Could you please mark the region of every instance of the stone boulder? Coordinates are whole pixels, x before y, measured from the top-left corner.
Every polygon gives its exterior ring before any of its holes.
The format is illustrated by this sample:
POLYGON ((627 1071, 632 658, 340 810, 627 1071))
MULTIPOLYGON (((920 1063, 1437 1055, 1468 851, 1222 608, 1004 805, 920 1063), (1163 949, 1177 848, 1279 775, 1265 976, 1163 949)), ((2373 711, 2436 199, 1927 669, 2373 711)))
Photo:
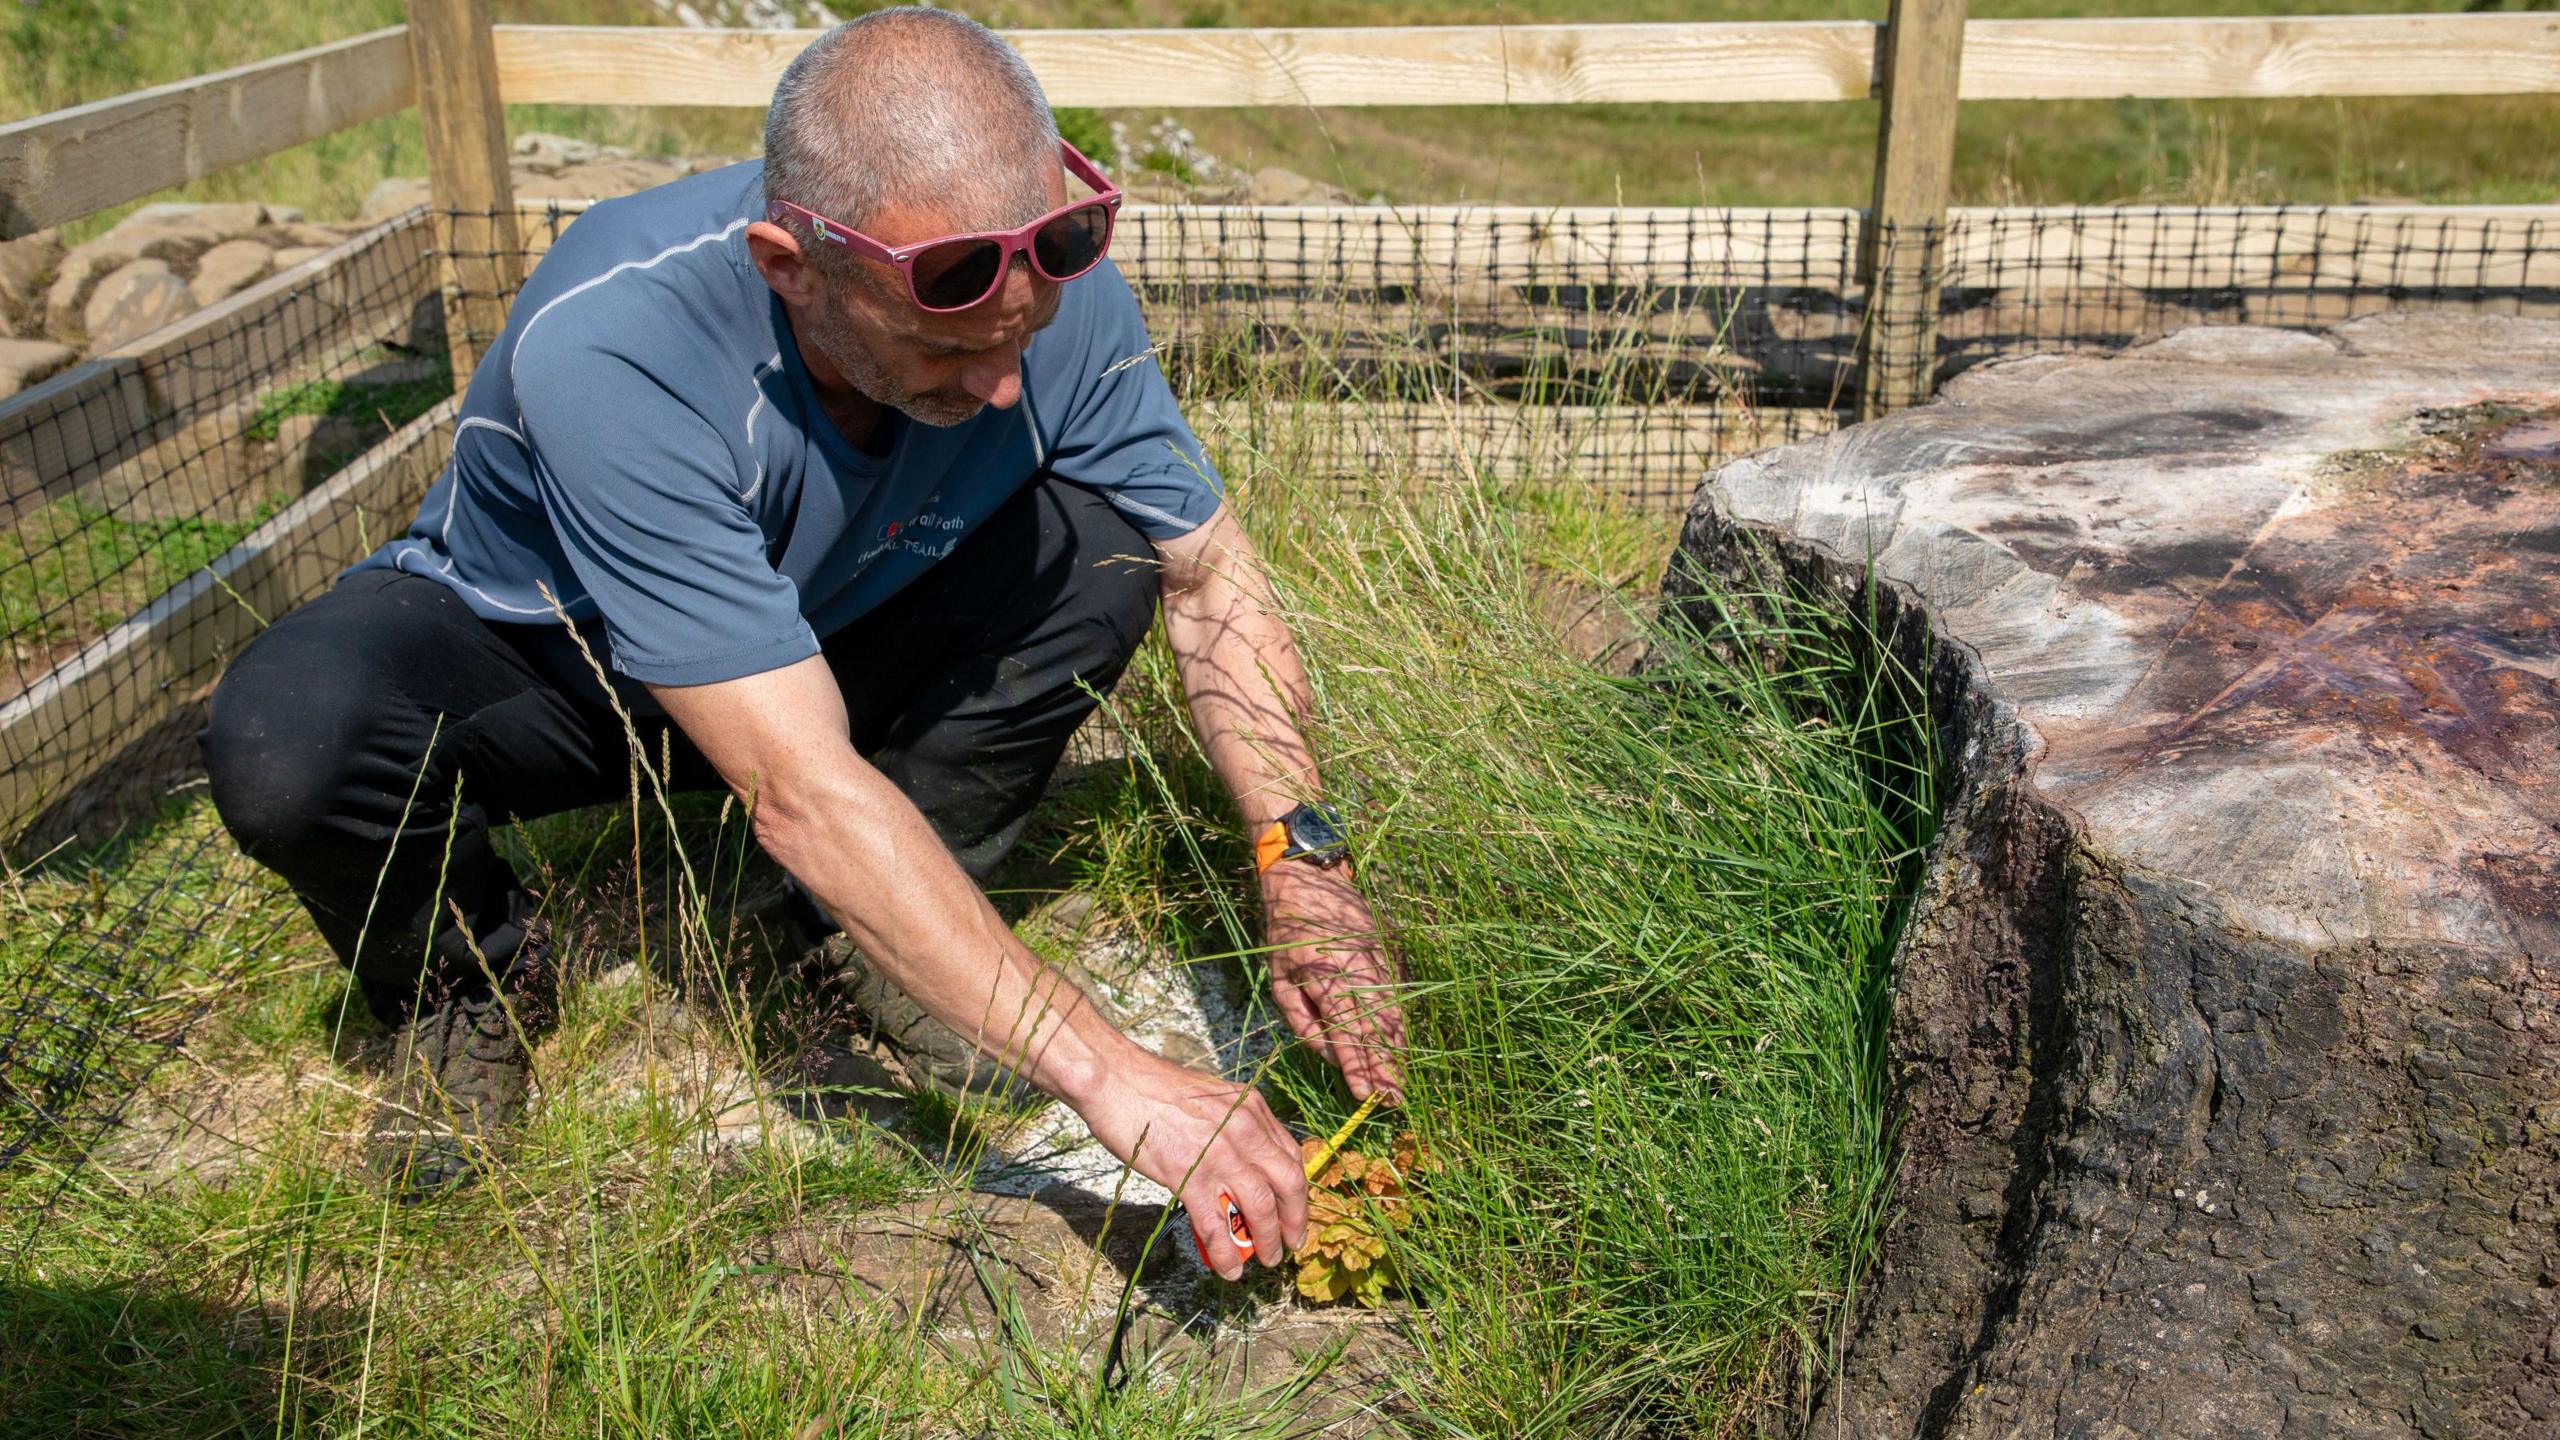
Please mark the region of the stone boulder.
POLYGON ((565 166, 593 161, 605 154, 605 148, 595 142, 544 132, 528 132, 515 136, 511 166, 553 174, 565 166))
POLYGON ((380 180, 368 194, 360 209, 356 223, 361 227, 371 227, 393 218, 413 208, 433 203, 428 183, 423 177, 395 176, 380 180))
POLYGON ((78 359, 77 352, 65 345, 39 340, 0 339, 0 399, 31 387, 68 367, 78 359))
POLYGON ((223 242, 206 251, 197 261, 189 287, 191 295, 199 306, 211 305, 232 295, 263 278, 275 268, 275 252, 257 240, 239 239, 223 242))
POLYGON ((520 202, 560 199, 607 199, 634 193, 681 178, 685 171, 674 162, 628 155, 606 156, 585 163, 569 164, 549 171, 518 166, 510 175, 514 195, 520 202))
POLYGON ((44 230, 10 241, 0 241, 0 316, 14 317, 32 328, 41 323, 45 278, 53 272, 61 259, 62 248, 54 231, 44 230))
POLYGON ((347 239, 347 234, 333 227, 297 221, 280 226, 284 246, 318 249, 332 248, 347 239))
POLYGON ((253 202, 162 202, 142 206, 118 224, 115 230, 193 231, 213 242, 248 235, 266 226, 298 223, 303 213, 296 207, 274 206, 253 202))
POLYGON ((197 234, 152 230, 114 233, 83 243, 64 254, 45 298, 44 330, 57 339, 72 340, 80 336, 83 313, 102 282, 118 271, 145 259, 161 265, 191 262, 209 243, 197 234))
POLYGON ((104 279, 89 298, 83 313, 84 325, 92 351, 109 351, 165 326, 199 308, 186 283, 163 261, 145 258, 126 265, 104 279))
POLYGON ((2026 358, 1972 370, 1927 407, 1720 467, 1693 507, 1665 596, 1692 594, 1702 579, 1801 586, 1880 626, 1938 733, 1943 814, 1898 951, 1886 1060, 1900 1139, 1894 1205, 1835 1366, 1812 1398, 1806 1434, 1876 1437, 2531 1435, 2560 1429, 2560 323, 2390 314, 2319 334, 2196 328, 2112 357, 2026 358))
POLYGON ((1348 192, 1281 167, 1271 166, 1254 170, 1246 189, 1246 203, 1269 206, 1327 206, 1353 203, 1348 192))

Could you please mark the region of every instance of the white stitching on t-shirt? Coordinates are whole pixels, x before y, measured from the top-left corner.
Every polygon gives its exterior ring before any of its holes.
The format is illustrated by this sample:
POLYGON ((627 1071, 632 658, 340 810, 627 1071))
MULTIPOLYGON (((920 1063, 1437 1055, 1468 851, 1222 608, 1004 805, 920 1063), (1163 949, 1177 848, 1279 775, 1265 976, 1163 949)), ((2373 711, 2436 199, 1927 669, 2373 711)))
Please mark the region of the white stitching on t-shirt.
POLYGON ((751 500, 759 490, 765 478, 764 458, 755 449, 754 440, 756 420, 766 404, 766 397, 761 388, 762 380, 782 366, 782 355, 778 352, 751 375, 751 386, 756 392, 756 400, 747 413, 744 425, 745 442, 751 454, 755 455, 755 473, 752 482, 739 496, 742 501, 751 500))
MULTIPOLYGON (((497 421, 480 416, 465 416, 456 423, 448 472, 454 476, 449 490, 447 508, 439 528, 438 542, 446 557, 433 572, 470 591, 492 607, 518 614, 551 616, 548 608, 530 608, 511 605, 456 574, 450 543, 450 528, 456 508, 461 482, 458 472, 459 445, 464 432, 476 428, 491 430, 503 435, 529 450, 529 446, 521 434, 497 421)), ((394 570, 407 571, 406 560, 411 552, 404 550, 394 556, 394 570)))
POLYGON ((522 347, 532 331, 549 312, 565 301, 629 271, 653 268, 673 256, 693 250, 704 244, 726 239, 752 222, 742 216, 721 230, 702 234, 689 241, 670 246, 644 261, 625 261, 569 289, 543 305, 527 323, 508 359, 510 382, 514 377, 514 368, 522 347))

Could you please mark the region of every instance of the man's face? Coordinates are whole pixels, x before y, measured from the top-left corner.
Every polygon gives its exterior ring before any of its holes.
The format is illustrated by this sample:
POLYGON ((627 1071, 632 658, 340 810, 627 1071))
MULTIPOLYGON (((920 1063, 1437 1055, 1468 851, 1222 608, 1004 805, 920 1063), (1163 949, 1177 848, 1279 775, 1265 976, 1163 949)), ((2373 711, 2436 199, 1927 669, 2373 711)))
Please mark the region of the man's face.
MULTIPOLYGON (((826 278, 817 302, 801 313, 809 332, 805 337, 862 395, 928 425, 953 426, 969 420, 986 404, 1009 409, 1020 397, 1020 359, 1030 336, 1056 318, 1060 287, 1037 274, 1022 257, 1016 257, 998 293, 969 310, 939 315, 916 306, 897 268, 847 256, 861 278, 839 272, 826 278)), ((901 246, 959 232, 968 226, 937 207, 891 208, 865 230, 886 245, 901 246)), ((1049 207, 1065 203, 1064 178, 1052 169, 1049 207)))

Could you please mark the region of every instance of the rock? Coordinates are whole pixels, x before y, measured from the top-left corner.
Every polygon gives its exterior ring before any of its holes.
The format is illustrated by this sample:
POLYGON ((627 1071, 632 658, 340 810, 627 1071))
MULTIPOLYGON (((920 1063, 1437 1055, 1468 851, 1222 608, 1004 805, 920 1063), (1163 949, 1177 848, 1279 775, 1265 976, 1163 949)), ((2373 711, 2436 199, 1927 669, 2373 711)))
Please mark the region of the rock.
POLYGON ((343 242, 346 236, 339 230, 326 226, 300 222, 295 222, 282 226, 283 234, 293 247, 330 248, 343 242))
POLYGON ((2237 327, 2189 329, 2114 356, 2024 358, 1974 369, 1926 407, 1719 467, 1692 509, 1665 597, 1698 593, 1702 583, 1804 585, 1875 625, 1937 733, 1943 813, 1899 945, 1885 1063, 1900 1131, 1894 1215, 1806 1434, 1869 1436, 2323 1435, 2534 1434, 2560 1371, 2554 1191, 2560 1191, 2560 848, 2560 441, 2560 328, 2554 321, 2401 313, 2312 334, 2237 327))
POLYGON ((273 251, 273 267, 277 272, 287 269, 325 253, 325 248, 316 246, 288 246, 273 251))
POLYGON ((55 269, 63 253, 55 232, 50 229, 0 243, 0 315, 15 315, 36 323, 41 317, 42 280, 55 269))
POLYGON ((121 226, 72 250, 71 255, 89 254, 117 265, 141 259, 163 260, 174 265, 187 263, 222 238, 216 232, 191 226, 121 226))
POLYGON ((267 275, 275 266, 275 252, 255 240, 242 239, 224 242, 208 250, 198 260, 195 274, 189 285, 190 293, 199 306, 210 305, 228 297, 267 275))
POLYGON ((1253 172, 1247 191, 1252 204, 1290 206, 1334 205, 1350 203, 1349 193, 1284 168, 1273 166, 1259 169, 1253 172))
POLYGON ((367 228, 381 223, 418 206, 430 203, 431 196, 428 183, 424 178, 396 176, 379 181, 368 194, 358 216, 358 226, 367 228))
POLYGON ((604 153, 603 148, 594 142, 543 132, 528 132, 515 138, 511 164, 551 172, 567 165, 584 163, 598 159, 604 153))
POLYGON ((635 157, 608 158, 589 163, 572 165, 553 172, 519 170, 512 175, 515 194, 519 200, 612 198, 638 192, 682 177, 680 168, 672 163, 635 157))
POLYGON ((268 224, 282 224, 300 220, 302 212, 290 207, 272 207, 253 202, 160 202, 139 207, 108 233, 130 230, 171 230, 201 233, 210 243, 246 235, 268 224))
POLYGON ((115 272, 141 260, 178 264, 189 263, 212 243, 199 232, 152 228, 119 229, 75 247, 63 256, 45 299, 44 329, 61 340, 79 335, 82 315, 99 283, 115 272))
POLYGON ((74 363, 79 356, 70 346, 39 340, 0 339, 0 397, 5 397, 31 387, 74 363))
POLYGON ((116 270, 97 285, 82 314, 92 353, 112 350, 197 310, 198 306, 186 282, 178 277, 165 261, 143 258, 116 270))

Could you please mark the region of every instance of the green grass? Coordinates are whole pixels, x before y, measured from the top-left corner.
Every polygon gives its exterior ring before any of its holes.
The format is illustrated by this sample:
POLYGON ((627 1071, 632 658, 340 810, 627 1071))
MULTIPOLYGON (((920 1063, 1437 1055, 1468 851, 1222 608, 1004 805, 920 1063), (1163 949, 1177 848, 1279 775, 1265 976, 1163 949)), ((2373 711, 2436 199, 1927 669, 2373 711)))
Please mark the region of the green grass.
MULTIPOLYGON (((91 640, 220 555, 305 488, 452 393, 450 381, 441 365, 415 377, 380 381, 324 376, 275 388, 256 397, 239 434, 272 445, 293 416, 317 416, 339 424, 314 433, 314 442, 296 455, 296 473, 276 473, 276 456, 247 452, 228 462, 222 456, 188 456, 181 469, 218 475, 248 496, 229 494, 223 515, 138 516, 78 494, 22 509, 0 527, 0 629, 23 650, 14 659, 30 673, 43 669, 49 648, 91 640)), ((351 367, 393 360, 391 353, 377 349, 341 362, 351 367)))
POLYGON ((126 518, 80 496, 69 496, 20 512, 0 532, 0 631, 29 651, 16 660, 42 670, 41 648, 90 638, 118 624, 147 601, 212 560, 256 527, 272 507, 262 505, 250 517, 229 521, 193 516, 146 519, 126 518))
MULTIPOLYGON (((1360 873, 1408 968, 1417 1034, 1411 1078, 1414 1124, 1450 1167, 1429 1185, 1434 1210, 1400 1258, 1423 1279, 1421 1407, 1434 1434, 1720 1433, 1753 1425, 1810 1368, 1854 1284, 1885 1189, 1877 1038, 1899 869, 1930 806, 1927 775, 1858 635, 1778 597, 1735 597, 1719 644, 1678 627, 1659 630, 1641 676, 1613 677, 1563 654, 1546 597, 1569 579, 1585 597, 1619 595, 1620 576, 1658 568, 1663 533, 1552 490, 1460 492, 1387 514, 1330 507, 1248 463, 1245 470, 1321 693, 1315 734, 1334 792, 1365 820, 1360 873)), ((1095 835, 1092 849, 1143 875, 1179 873, 1192 853, 1232 874, 1217 789, 1195 763, 1160 760, 1141 819, 1156 846, 1095 835)), ((1253 949, 1251 912, 1234 894, 1196 895, 1188 944, 1253 949)), ((1330 1074, 1296 1062, 1274 1081, 1315 1132, 1349 1109, 1330 1074)), ((1135 729, 1168 735, 1176 685, 1160 662, 1124 682, 1121 702, 1135 729)))
MULTIPOLYGON (((1411 974, 1413 1122, 1449 1164, 1399 1258, 1421 1284, 1404 1311, 1414 1351, 1392 1377, 1403 1425, 1433 1435, 1606 1435, 1748 1427, 1814 1361, 1856 1280, 1885 1180, 1875 1043, 1896 883, 1927 795, 1906 772, 1855 631, 1778 602, 1736 605, 1739 647, 1667 628, 1641 677, 1610 675, 1562 653, 1556 596, 1644 618, 1667 526, 1595 505, 1562 476, 1443 476, 1408 500, 1356 505, 1301 483, 1287 436, 1259 449, 1218 441, 1240 508, 1267 545, 1320 686, 1312 733, 1338 793, 1364 821, 1359 873, 1411 974)), ((647 801, 525 827, 512 842, 591 965, 641 958, 622 984, 581 984, 542 1054, 543 1102, 493 1184, 417 1209, 389 1204, 361 1166, 367 1043, 342 979, 272 881, 255 880, 226 934, 285 919, 284 940, 253 955, 222 941, 182 954, 171 988, 212 996, 213 1012, 136 1108, 137 1128, 80 1169, 49 1148, 0 1171, 0 1216, 14 1220, 68 1173, 66 1197, 0 1285, 0 1432, 30 1434, 791 1435, 830 1415, 846 1434, 1259 1436, 1292 1433, 1310 1400, 1370 1384, 1323 1373, 1241 1384, 1216 1346, 1119 1392, 1098 1385, 1098 1354, 1013 1321, 955 1339, 776 1264, 780 1236, 843 1237, 865 1216, 946 1196, 1005 1115, 920 1108, 892 1121, 787 1122, 788 1084, 726 1084, 787 1044, 758 931, 730 923, 725 900, 759 883, 733 807, 647 801), (186 1108, 205 1111, 192 1172, 160 1153, 186 1108)), ((1001 889, 1010 907, 1060 886, 1091 892, 1107 922, 1188 963, 1259 969, 1257 932, 1226 802, 1186 737, 1168 655, 1151 644, 1111 704, 1131 754, 1060 787, 1001 889)), ((212 823, 199 803, 92 866, 68 856, 0 891, 0 931, 30 938, 145 887, 212 823)), ((1349 1108, 1335 1076, 1291 1051, 1265 1081, 1283 1111, 1313 1129, 1349 1108)), ((1289 1302, 1269 1283, 1218 1302, 1236 1324, 1289 1302)), ((255 875, 235 855, 189 885, 255 875)), ((32 952, 0 945, 0 980, 32 952)))
POLYGON ((440 369, 417 378, 374 384, 323 376, 261 394, 243 433, 260 441, 275 441, 289 416, 313 415, 382 427, 385 433, 424 413, 454 392, 449 372, 440 369))
MULTIPOLYGON (((2432 203, 2547 202, 2560 194, 2560 155, 2543 139, 2560 128, 2560 96, 2257 101, 1992 102, 1966 106, 1954 180, 1958 203, 2330 203, 2381 197, 2432 203)), ((1876 113, 1871 102, 1850 103, 1192 111, 1183 117, 1209 152, 1234 165, 1281 165, 1346 188, 1399 201, 1859 206, 1866 199, 1876 113)), ((0 26, 0 121, 398 23, 398 0, 315 7, 264 0, 211 0, 183 7, 129 0, 25 0, 0 26)), ((972 12, 996 25, 1237 25, 1881 18, 1882 0, 1757 0, 1696 6, 1661 0, 1460 0, 1294 0, 1245 6, 1234 0, 997 0, 972 12)), ((303 206, 320 219, 349 216, 380 177, 424 172, 414 114, 371 123, 186 188, 188 198, 255 198, 303 206)), ((512 107, 510 127, 564 132, 655 153, 750 153, 756 146, 755 112, 512 107)), ((2474 0, 2100 0, 1978 0, 1976 17, 2458 11, 2474 0)), ((663 20, 644 0, 497 0, 501 20, 646 24, 663 20)), ((1133 134, 1157 117, 1129 111, 1133 134)))

